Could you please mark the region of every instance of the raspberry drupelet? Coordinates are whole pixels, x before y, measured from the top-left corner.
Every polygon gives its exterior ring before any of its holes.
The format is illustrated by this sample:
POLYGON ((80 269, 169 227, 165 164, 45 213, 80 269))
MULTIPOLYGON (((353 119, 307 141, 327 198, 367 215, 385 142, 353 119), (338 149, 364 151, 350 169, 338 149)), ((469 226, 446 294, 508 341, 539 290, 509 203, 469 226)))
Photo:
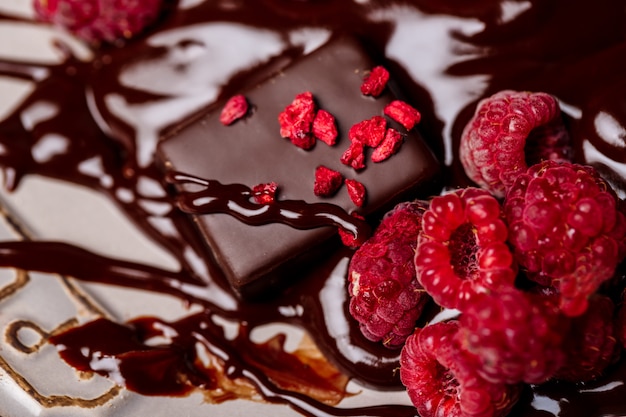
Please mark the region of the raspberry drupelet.
POLYGON ((393 348, 401 347, 405 340, 414 330, 416 322, 420 315, 428 297, 416 279, 413 259, 417 236, 420 230, 422 214, 428 206, 426 202, 417 201, 398 204, 393 210, 386 214, 381 223, 370 239, 357 250, 350 263, 348 275, 349 279, 350 313, 359 323, 362 334, 368 339, 376 342, 381 341, 386 347, 393 348))
POLYGON ((507 90, 499 92, 480 102, 473 117, 463 131, 459 151, 459 157, 469 178, 498 197, 502 198, 517 176, 525 171, 529 165, 545 160, 569 161, 572 153, 568 132, 564 127, 558 103, 554 97, 545 93, 516 92, 507 90))
POLYGON ((410 398, 421 417, 505 417, 517 401, 521 390, 521 384, 511 385, 489 382, 480 377, 476 371, 476 365, 471 356, 461 349, 455 339, 459 328, 458 321, 436 323, 417 330, 407 340, 400 357, 400 379, 406 387, 410 398))
POLYGON ((561 308, 566 315, 575 316, 582 314, 587 309, 587 299, 605 281, 611 278, 617 265, 626 252, 625 242, 626 226, 624 215, 619 209, 615 193, 592 167, 551 161, 545 161, 531 167, 514 182, 504 202, 504 209, 509 228, 510 242, 513 246, 516 259, 529 278, 546 287, 554 287, 559 294, 561 308))
POLYGON ((34 9, 39 20, 61 26, 81 38, 92 43, 106 42, 111 43, 125 39, 129 39, 143 32, 145 28, 156 22, 166 2, 166 0, 34 0, 34 9))
POLYGON ((503 219, 499 202, 486 191, 476 188, 468 188, 433 198, 429 210, 424 213, 422 224, 422 231, 419 236, 415 259, 417 277, 424 288, 438 304, 446 308, 464 310, 476 294, 495 289, 512 286, 516 276, 516 269, 511 252, 507 244, 507 227, 503 219))

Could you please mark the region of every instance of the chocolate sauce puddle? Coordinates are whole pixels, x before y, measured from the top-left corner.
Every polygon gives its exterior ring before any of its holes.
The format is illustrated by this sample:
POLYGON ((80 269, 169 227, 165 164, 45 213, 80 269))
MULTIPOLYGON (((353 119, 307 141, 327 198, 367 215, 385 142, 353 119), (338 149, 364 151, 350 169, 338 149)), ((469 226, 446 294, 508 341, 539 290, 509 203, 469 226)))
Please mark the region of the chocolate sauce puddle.
MULTIPOLYGON (((624 50, 626 43, 626 12, 620 2, 600 0, 590 4, 582 1, 528 2, 523 3, 474 1, 461 5, 454 1, 439 2, 371 1, 366 3, 329 0, 298 2, 286 0, 240 1, 227 5, 222 1, 205 1, 188 8, 180 7, 150 33, 122 47, 110 46, 95 51, 93 61, 82 62, 60 43, 65 58, 59 65, 42 65, 0 58, 0 75, 35 83, 35 91, 0 123, 0 164, 8 190, 16 189, 26 175, 39 175, 94 189, 109 197, 144 233, 167 250, 181 263, 180 271, 168 271, 136 263, 111 259, 59 242, 0 242, 0 265, 70 275, 78 279, 165 293, 204 307, 203 312, 169 324, 151 316, 120 324, 100 320, 51 339, 63 348, 61 354, 75 367, 85 366, 86 358, 75 354, 84 347, 105 352, 122 360, 123 366, 106 372, 113 380, 120 371, 128 388, 152 395, 184 395, 194 389, 212 390, 219 378, 193 365, 191 347, 198 342, 211 352, 222 352, 235 371, 229 377, 240 376, 253 384, 266 401, 285 404, 306 415, 414 416, 414 408, 396 405, 348 409, 333 407, 281 388, 268 379, 248 357, 257 346, 243 327, 235 341, 225 338, 222 330, 209 319, 216 315, 253 327, 277 321, 303 327, 337 368, 350 377, 380 389, 397 389, 397 354, 365 341, 347 313, 344 273, 351 252, 345 249, 331 256, 280 295, 265 303, 242 303, 233 295, 186 215, 177 209, 161 170, 151 161, 139 163, 136 126, 131 126, 108 107, 111 97, 122 97, 128 106, 155 106, 185 94, 153 91, 128 84, 122 76, 131 63, 175 64, 167 45, 154 45, 152 36, 181 32, 184 39, 176 47, 203 46, 202 26, 222 22, 275 32, 286 50, 295 50, 289 42, 301 28, 315 28, 335 34, 350 31, 374 51, 384 55, 424 117, 420 131, 436 150, 450 154, 448 187, 467 184, 454 151, 461 131, 479 97, 507 88, 547 91, 561 99, 576 148, 576 161, 597 165, 620 191, 626 190, 624 133, 626 124, 626 95, 624 50), (33 147, 53 133, 67 139, 67 149, 44 162, 33 157, 33 147), (176 329, 179 336, 148 350, 144 342, 156 335, 156 323, 176 329), (36 106, 48 106, 54 110, 52 116, 28 126, 23 119, 36 106), (200 266, 186 262, 185 252, 195 253, 204 263, 200 266), (340 312, 338 325, 326 320, 327 311, 340 312), (159 384, 150 384, 151 372, 163 371, 159 384), (154 219, 166 222, 172 235, 155 226, 154 219), (99 334, 117 335, 106 339, 99 334)), ((626 414, 626 365, 622 359, 601 380, 583 385, 552 383, 529 388, 511 415, 577 417, 626 414)), ((256 64, 233 73, 216 91, 212 100, 239 89, 256 64)), ((0 22, 21 22, 19 18, 0 15, 0 22)), ((147 82, 164 82, 158 73, 147 82)), ((169 75, 183 77, 184 70, 169 75)))

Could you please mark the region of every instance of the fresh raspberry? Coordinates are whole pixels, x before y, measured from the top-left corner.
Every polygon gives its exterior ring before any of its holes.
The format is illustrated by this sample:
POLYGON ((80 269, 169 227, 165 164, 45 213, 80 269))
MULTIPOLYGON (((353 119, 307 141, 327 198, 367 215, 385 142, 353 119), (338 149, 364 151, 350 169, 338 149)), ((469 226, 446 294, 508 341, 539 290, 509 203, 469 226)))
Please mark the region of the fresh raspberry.
POLYGON ((514 182, 504 203, 504 209, 509 226, 510 242, 514 248, 515 258, 526 271, 529 278, 545 286, 554 286, 559 292, 561 310, 570 317, 582 314, 587 307, 587 298, 605 281, 611 278, 619 261, 623 258, 625 251, 626 222, 622 213, 618 208, 615 193, 593 168, 570 163, 560 163, 552 161, 546 161, 531 167, 514 182))
POLYGON ((571 328, 567 335, 564 343, 565 349, 566 361, 556 374, 555 378, 568 380, 574 382, 584 382, 592 380, 600 376, 606 368, 610 364, 617 358, 620 348, 616 338, 616 327, 613 320, 615 307, 610 298, 600 295, 596 295, 590 298, 589 308, 584 314, 573 319, 571 328))
POLYGON ((325 110, 319 109, 317 112, 313 121, 312 128, 313 135, 318 139, 330 146, 333 146, 336 142, 338 134, 335 118, 332 114, 325 110))
POLYGON ((512 286, 517 272, 507 242, 507 227, 503 220, 499 202, 486 191, 476 188, 467 188, 433 198, 429 209, 424 215, 422 223, 422 232, 419 236, 415 259, 418 280, 438 304, 444 307, 464 310, 476 294, 504 287, 512 286))
POLYGON ((480 364, 478 371, 481 376, 490 382, 512 384, 523 382, 530 383, 542 383, 552 377, 564 362, 563 340, 569 321, 560 312, 556 301, 552 298, 520 291, 512 287, 491 293, 477 294, 460 318, 459 342, 463 348, 477 357, 480 364))
POLYGON ((359 322, 361 331, 366 338, 373 341, 382 341, 384 345, 390 348, 400 347, 411 333, 428 297, 417 281, 412 261, 416 244, 417 236, 420 230, 422 214, 427 208, 427 203, 422 201, 400 203, 385 216, 374 233, 355 253, 350 262, 349 273, 350 314, 359 322))
POLYGON ((363 143, 356 141, 352 141, 348 149, 341 155, 340 161, 345 165, 350 166, 356 170, 360 170, 365 168, 365 154, 364 147, 363 143))
POLYGON ((278 185, 274 182, 259 184, 253 187, 252 191, 252 195, 255 202, 259 204, 269 204, 275 201, 278 185))
POLYGON ((293 144, 305 150, 312 148, 315 143, 315 138, 312 132, 312 126, 316 112, 316 108, 312 93, 307 91, 296 96, 292 103, 286 106, 284 110, 279 114, 278 119, 280 126, 280 135, 285 138, 289 138, 293 144))
POLYGON ((458 321, 450 321, 433 324, 417 330, 407 340, 400 357, 400 377, 407 390, 409 396, 421 417, 505 417, 517 401, 521 391, 521 386, 488 382, 476 374, 475 364, 461 348, 455 340, 459 329, 458 321))
POLYGON ((380 66, 375 66, 370 72, 364 79, 361 85, 360 89, 363 95, 370 95, 374 97, 378 97, 382 93, 385 88, 390 77, 389 73, 384 67, 380 66))
POLYGON ((155 23, 163 8, 164 0, 34 0, 34 10, 39 20, 63 27, 86 41, 95 43, 102 42, 112 43, 124 39, 129 39, 142 32, 147 27, 155 23))
POLYGON ((239 94, 232 97, 228 100, 221 111, 219 119, 222 124, 226 126, 230 125, 236 121, 242 118, 247 114, 249 107, 247 99, 243 95, 239 94))
POLYGON ((568 135, 562 122, 557 101, 554 97, 545 93, 502 91, 480 102, 473 117, 464 129, 461 139, 459 157, 469 178, 498 197, 503 197, 517 176, 527 170, 527 162, 531 164, 541 161, 529 159, 533 157, 562 161, 568 161, 571 154, 568 135), (539 144, 544 147, 539 150, 533 150, 531 144, 539 144), (551 148, 545 148, 548 143, 551 148))
POLYGON ((396 130, 392 128, 388 128, 386 131, 385 136, 381 144, 376 147, 373 152, 371 156, 372 161, 376 163, 382 162, 387 159, 398 151, 403 142, 403 136, 396 130))
POLYGON ((360 182, 356 180, 350 179, 346 179, 345 182, 349 196, 352 201, 357 207, 361 207, 364 205, 366 193, 366 189, 364 185, 360 182))
POLYGON ((421 119, 421 115, 419 111, 404 101, 398 100, 394 100, 387 105, 384 109, 384 114, 390 117, 390 118, 404 126, 407 130, 411 130, 421 119))
POLYGON ((341 186, 343 182, 343 177, 341 173, 324 166, 318 166, 316 169, 315 174, 314 193, 316 196, 327 197, 334 195, 341 186))
POLYGON ((374 148, 381 144, 385 137, 387 126, 387 120, 381 116, 373 116, 372 118, 356 123, 349 129, 349 133, 348 135, 351 142, 359 142, 366 146, 374 148))

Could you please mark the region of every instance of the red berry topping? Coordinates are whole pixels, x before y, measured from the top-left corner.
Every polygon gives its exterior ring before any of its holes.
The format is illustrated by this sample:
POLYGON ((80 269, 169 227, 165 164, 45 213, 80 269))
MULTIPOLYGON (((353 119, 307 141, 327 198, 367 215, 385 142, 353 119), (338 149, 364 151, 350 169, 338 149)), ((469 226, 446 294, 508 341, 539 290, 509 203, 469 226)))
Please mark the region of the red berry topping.
POLYGON ((341 186, 343 182, 343 177, 341 173, 324 166, 317 166, 315 173, 314 194, 323 197, 329 197, 335 194, 341 186))
POLYGON ((530 160, 532 156, 562 161, 568 160, 571 153, 568 136, 562 122, 557 101, 553 96, 545 93, 502 91, 480 102, 473 117, 464 129, 461 140, 459 157, 469 178, 498 197, 502 197, 518 175, 526 171, 528 161, 532 164, 541 160, 530 160), (530 150, 530 143, 539 144, 543 148, 539 150, 530 150))
POLYGON ((385 118, 381 116, 373 116, 373 117, 355 124, 349 129, 349 138, 351 142, 359 142, 367 146, 375 148, 384 140, 387 127, 387 122, 385 118))
POLYGON ((376 163, 381 162, 387 159, 398 151, 403 142, 403 136, 396 130, 392 128, 388 128, 386 131, 385 136, 381 144, 376 147, 373 152, 371 156, 372 161, 376 163))
MULTIPOLYGON (((364 243, 360 240, 356 234, 349 231, 339 226, 338 233, 342 242, 344 246, 355 249, 359 247, 364 243)), ((364 222, 364 217, 355 212, 352 212, 351 216, 364 222)))
POLYGON ((519 385, 510 385, 488 382, 476 374, 475 364, 455 341, 459 326, 455 321, 437 323, 418 330, 408 338, 400 356, 400 378, 418 412, 421 417, 502 417, 507 415, 519 397, 521 389, 519 385))
POLYGON ((623 258, 626 232, 626 223, 623 215, 617 208, 616 196, 610 187, 593 168, 574 164, 546 161, 530 168, 514 182, 503 205, 509 226, 510 242, 513 246, 516 259, 527 272, 528 277, 545 286, 554 286, 559 293, 561 308, 566 315, 575 316, 582 314, 587 309, 587 298, 605 281, 611 278, 618 263, 623 258))
POLYGON ((392 348, 400 347, 408 336, 413 333, 418 318, 428 297, 417 281, 412 263, 417 238, 421 225, 422 214, 427 208, 427 202, 418 201, 399 204, 386 215, 372 236, 356 252, 352 258, 349 268, 350 313, 359 322, 361 330, 365 337, 373 341, 382 341, 385 346, 392 348))
POLYGON ((589 307, 584 314, 573 319, 571 328, 567 335, 564 343, 566 359, 565 363, 556 374, 555 378, 578 382, 590 381, 600 376, 606 368, 610 364, 616 359, 620 351, 620 346, 616 338, 616 326, 613 320, 615 307, 610 298, 600 295, 596 295, 590 298, 589 307))
POLYGON ((279 114, 278 119, 280 126, 280 135, 285 138, 289 138, 293 144, 303 149, 311 149, 315 143, 315 138, 312 132, 312 125, 315 117, 316 111, 312 93, 308 92, 304 92, 296 96, 293 102, 286 106, 284 110, 279 114))
POLYGON ((317 111, 317 112, 313 121, 312 130, 315 137, 330 146, 333 146, 336 142, 338 134, 335 118, 332 114, 325 110, 321 109, 317 111))
POLYGON ((374 97, 378 97, 386 87, 388 81, 390 76, 388 71, 384 67, 380 66, 375 66, 370 72, 364 79, 360 88, 363 95, 370 95, 374 97))
POLYGON ((131 1, 109 0, 34 0, 34 7, 37 17, 42 21, 48 22, 65 28, 79 37, 89 42, 107 42, 111 43, 123 39, 129 39, 140 33, 148 26, 156 21, 163 7, 164 0, 137 0, 131 1))
POLYGON ((364 204, 366 194, 366 190, 364 185, 360 182, 356 180, 350 179, 346 179, 345 182, 349 196, 350 198, 357 207, 362 207, 364 204))
POLYGON ((419 111, 404 101, 398 100, 394 100, 387 105, 384 109, 384 114, 390 117, 390 118, 404 126, 407 130, 411 130, 421 119, 421 115, 419 111))
POLYGON ((350 166, 356 170, 360 170, 365 168, 365 157, 364 146, 362 142, 356 141, 352 141, 348 149, 344 152, 340 159, 343 164, 350 166))
POLYGON ((424 215, 415 258, 415 264, 419 281, 437 303, 444 307, 464 310, 476 294, 513 285, 516 273, 512 255, 507 244, 507 227, 503 220, 499 202, 485 190, 474 188, 469 188, 433 198, 429 209, 424 215))
POLYGON ((278 185, 274 182, 259 184, 253 187, 252 192, 253 198, 256 203, 261 204, 269 204, 275 201, 278 185))
POLYGON ((477 357, 480 365, 477 369, 482 377, 495 383, 515 384, 520 382, 541 383, 552 377, 564 362, 563 343, 564 335, 569 321, 561 314, 555 301, 549 297, 523 292, 512 288, 498 292, 477 294, 460 319, 459 342, 463 348, 477 357))
POLYGON ((222 124, 226 126, 230 125, 236 121, 242 118, 247 114, 249 106, 245 96, 241 95, 235 95, 228 100, 222 110, 219 119, 222 124))

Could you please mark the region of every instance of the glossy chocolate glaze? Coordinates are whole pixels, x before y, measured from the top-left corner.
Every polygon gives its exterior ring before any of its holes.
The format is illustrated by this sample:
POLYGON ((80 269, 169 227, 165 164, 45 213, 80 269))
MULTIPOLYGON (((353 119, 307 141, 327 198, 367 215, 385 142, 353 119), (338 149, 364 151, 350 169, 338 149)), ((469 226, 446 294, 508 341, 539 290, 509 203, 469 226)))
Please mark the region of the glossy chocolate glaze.
MULTIPOLYGON (((109 196, 145 233, 170 251, 181 262, 181 271, 173 273, 150 267, 101 257, 78 248, 54 242, 1 242, 2 265, 67 274, 80 278, 168 293, 205 306, 207 315, 217 315, 253 326, 278 321, 305 327, 330 361, 349 376, 380 389, 398 387, 394 371, 398 356, 364 340, 346 313, 345 272, 350 251, 339 251, 268 303, 242 303, 234 296, 184 213, 175 209, 163 177, 151 158, 160 132, 175 124, 177 120, 246 86, 260 66, 295 57, 312 45, 298 39, 349 32, 358 37, 389 66, 411 102, 424 114, 419 129, 445 166, 448 187, 468 184, 456 159, 456 144, 477 100, 503 88, 550 92, 560 98, 575 145, 575 159, 598 167, 622 195, 625 190, 626 60, 626 13, 621 2, 609 1, 441 1, 384 1, 354 2, 342 0, 237 0, 227 1, 183 2, 148 34, 121 47, 105 47, 96 51, 93 61, 83 63, 65 48, 66 60, 60 65, 39 65, 0 59, 0 74, 35 82, 35 91, 0 124, 1 163, 7 188, 14 189, 25 175, 39 174, 96 189, 109 196), (64 151, 45 161, 35 160, 30 150, 53 132, 70 139, 64 151), (54 115, 31 126, 23 124, 24 116, 40 105, 53 107, 54 115), (208 47, 216 40, 229 40, 231 54, 208 47), (188 252, 197 254, 206 263, 200 266, 186 262, 188 252), (330 308, 338 320, 331 323, 323 318, 330 308), (167 233, 150 220, 158 219, 168 224, 167 233), (303 27, 319 29, 304 33, 303 27)), ((528 388, 511 416, 579 416, 626 415, 626 365, 622 359, 599 381, 579 386, 557 382, 528 388)), ((339 409, 284 391, 258 375, 261 368, 245 357, 252 345, 232 344, 218 331, 203 331, 206 346, 222 347, 236 372, 252 382, 266 400, 287 404, 307 415, 414 415, 411 407, 388 405, 364 409, 339 409)), ((98 345, 105 341, 98 332, 83 328, 90 337, 65 338, 66 353, 91 343, 98 345)), ((185 337, 173 342, 161 363, 178 364, 177 352, 185 351, 185 337)), ((119 349, 132 350, 140 340, 137 329, 149 328, 154 319, 146 318, 129 327, 138 339, 119 349)), ((144 393, 155 393, 145 378, 138 377, 131 388, 144 393)), ((171 323, 184 333, 202 320, 195 316, 184 323, 171 323)), ((188 380, 210 390, 210 377, 197 377, 188 380)), ((128 376, 141 375, 140 370, 129 361, 128 376)), ((171 387, 170 394, 183 394, 185 389, 171 387)), ((143 359, 130 354, 136 365, 143 359)))

